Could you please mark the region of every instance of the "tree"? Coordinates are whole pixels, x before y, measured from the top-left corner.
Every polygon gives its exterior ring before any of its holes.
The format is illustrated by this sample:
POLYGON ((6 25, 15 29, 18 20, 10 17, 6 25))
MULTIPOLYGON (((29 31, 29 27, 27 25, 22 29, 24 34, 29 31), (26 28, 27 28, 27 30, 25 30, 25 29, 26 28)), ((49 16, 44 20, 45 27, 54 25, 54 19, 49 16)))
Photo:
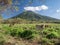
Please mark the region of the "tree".
POLYGON ((12 2, 12 0, 0 0, 0 4, 2 4, 3 2, 4 5, 9 4, 13 3, 12 2))
POLYGON ((0 0, 0 13, 2 13, 6 8, 12 4, 12 0, 0 0))
MULTIPOLYGON (((12 6, 13 2, 13 0, 0 0, 0 13, 7 9, 9 6, 11 10, 14 10, 15 8, 16 11, 19 10, 17 6, 12 6)), ((33 3, 35 0, 29 0, 28 5, 33 3)), ((44 3, 44 0, 36 0, 39 1, 43 1, 44 3)), ((18 2, 18 0, 14 0, 16 1, 14 2, 18 2)), ((23 2, 26 0, 21 0, 23 2)), ((21 2, 19 2, 19 3, 20 3, 21 2)), ((16 3, 16 4, 17 4, 18 3, 16 3)))

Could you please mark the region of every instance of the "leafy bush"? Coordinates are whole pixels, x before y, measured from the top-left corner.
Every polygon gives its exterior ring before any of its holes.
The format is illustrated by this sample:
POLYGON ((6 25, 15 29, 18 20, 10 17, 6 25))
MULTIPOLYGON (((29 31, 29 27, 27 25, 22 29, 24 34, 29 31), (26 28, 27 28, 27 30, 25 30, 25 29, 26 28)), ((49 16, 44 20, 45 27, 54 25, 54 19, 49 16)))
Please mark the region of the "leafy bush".
POLYGON ((22 33, 20 32, 18 32, 18 36, 20 36, 22 38, 29 39, 33 38, 32 33, 33 35, 33 32, 29 30, 27 30, 23 31, 22 33))
POLYGON ((50 40, 46 38, 42 38, 42 43, 41 41, 42 45, 53 45, 53 44, 50 40))
POLYGON ((58 33, 56 32, 51 32, 51 33, 46 36, 46 37, 50 39, 53 38, 57 38, 58 37, 58 33))
POLYGON ((30 39, 34 37, 35 35, 33 34, 36 34, 36 31, 28 30, 23 30, 23 28, 21 27, 19 28, 12 28, 10 31, 10 35, 14 37, 15 36, 20 37, 26 39, 30 39))
POLYGON ((14 37, 15 36, 17 35, 17 29, 13 29, 10 31, 10 35, 14 37))
POLYGON ((47 35, 48 33, 47 29, 46 31, 45 29, 43 32, 44 35, 47 35))

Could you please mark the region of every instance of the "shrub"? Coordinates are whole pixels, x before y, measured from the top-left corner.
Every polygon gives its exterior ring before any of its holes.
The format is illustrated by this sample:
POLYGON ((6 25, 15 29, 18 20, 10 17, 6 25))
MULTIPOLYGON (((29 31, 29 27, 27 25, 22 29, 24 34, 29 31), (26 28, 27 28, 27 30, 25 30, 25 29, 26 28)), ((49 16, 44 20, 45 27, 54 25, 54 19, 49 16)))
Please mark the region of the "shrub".
POLYGON ((58 37, 58 33, 56 32, 51 32, 51 33, 46 36, 46 37, 50 39, 53 38, 57 38, 58 37))
POLYGON ((42 38, 42 43, 41 41, 42 45, 53 45, 53 42, 52 44, 50 40, 46 38, 42 38))
POLYGON ((18 32, 18 36, 22 37, 21 38, 27 39, 31 39, 35 36, 34 35, 33 36, 34 32, 30 30, 25 30, 22 32, 18 32))
POLYGON ((17 35, 17 29, 13 29, 10 31, 10 35, 14 37, 15 36, 17 35))
POLYGON ((47 29, 46 31, 45 29, 43 32, 44 35, 47 35, 48 33, 47 29))

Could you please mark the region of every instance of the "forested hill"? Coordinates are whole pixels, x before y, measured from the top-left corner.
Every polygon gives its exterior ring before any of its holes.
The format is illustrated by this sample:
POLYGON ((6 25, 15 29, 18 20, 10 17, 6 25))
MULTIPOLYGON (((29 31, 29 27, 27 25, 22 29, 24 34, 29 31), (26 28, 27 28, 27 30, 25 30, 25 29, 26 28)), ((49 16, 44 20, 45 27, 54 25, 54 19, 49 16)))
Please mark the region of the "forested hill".
POLYGON ((57 19, 50 17, 41 15, 31 11, 25 11, 20 14, 14 17, 11 18, 15 19, 13 18, 19 18, 31 21, 37 21, 50 22, 60 22, 60 20, 58 19, 57 19))

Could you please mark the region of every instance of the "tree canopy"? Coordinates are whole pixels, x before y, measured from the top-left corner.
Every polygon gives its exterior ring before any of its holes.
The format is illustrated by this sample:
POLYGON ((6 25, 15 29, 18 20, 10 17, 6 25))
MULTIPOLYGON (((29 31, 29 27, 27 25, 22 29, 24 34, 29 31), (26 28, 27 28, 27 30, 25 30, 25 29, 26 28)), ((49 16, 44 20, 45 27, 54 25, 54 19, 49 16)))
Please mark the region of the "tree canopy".
MULTIPOLYGON (((13 0, 5 0, 0 0, 0 13, 7 9, 9 6, 12 11, 13 9, 14 8, 17 12, 18 8, 17 6, 12 6, 13 2, 13 0)), ((29 0, 28 4, 32 4, 33 2, 34 1, 36 0, 30 0, 29 0)), ((15 4, 19 3, 18 2, 18 0, 14 0, 16 3, 15 4)), ((37 0, 40 1, 45 1, 43 0, 37 0)), ((23 2, 26 0, 21 0, 23 2)))

